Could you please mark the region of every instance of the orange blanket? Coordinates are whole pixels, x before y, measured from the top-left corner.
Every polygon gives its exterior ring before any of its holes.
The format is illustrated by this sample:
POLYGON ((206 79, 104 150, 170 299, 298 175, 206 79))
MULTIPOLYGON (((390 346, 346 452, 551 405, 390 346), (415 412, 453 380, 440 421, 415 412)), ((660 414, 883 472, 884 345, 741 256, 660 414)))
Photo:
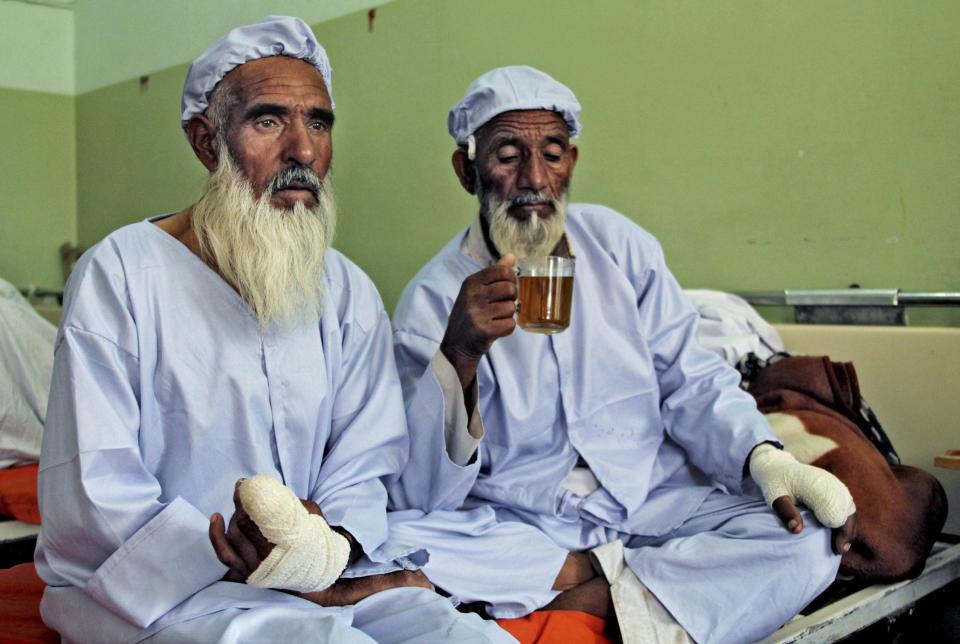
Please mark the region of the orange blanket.
POLYGON ((6 569, 0 570, 0 643, 60 642, 58 634, 44 625, 39 614, 39 605, 45 585, 37 575, 33 563, 25 563, 6 569))
POLYGON ((39 524, 41 521, 38 507, 37 488, 38 464, 29 464, 0 470, 0 516, 11 517, 27 523, 39 524))
POLYGON ((606 620, 580 611, 562 610, 541 610, 521 618, 497 620, 498 624, 523 644, 567 644, 573 642, 580 644, 612 644, 612 640, 605 635, 606 620))

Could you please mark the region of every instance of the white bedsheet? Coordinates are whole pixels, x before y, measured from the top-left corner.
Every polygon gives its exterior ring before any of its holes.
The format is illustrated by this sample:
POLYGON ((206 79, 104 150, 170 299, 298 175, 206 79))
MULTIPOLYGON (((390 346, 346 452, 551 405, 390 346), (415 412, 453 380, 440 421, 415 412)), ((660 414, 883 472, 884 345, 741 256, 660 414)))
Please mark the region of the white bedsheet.
POLYGON ((56 327, 38 315, 13 286, 0 278, 0 468, 38 461, 52 370, 54 345, 57 331, 56 327))
POLYGON ((698 330, 698 338, 702 346, 716 353, 731 365, 736 366, 740 359, 752 352, 762 359, 768 359, 776 353, 784 351, 784 345, 777 331, 758 314, 745 300, 734 294, 720 291, 689 289, 684 291, 696 308, 701 318, 698 330))

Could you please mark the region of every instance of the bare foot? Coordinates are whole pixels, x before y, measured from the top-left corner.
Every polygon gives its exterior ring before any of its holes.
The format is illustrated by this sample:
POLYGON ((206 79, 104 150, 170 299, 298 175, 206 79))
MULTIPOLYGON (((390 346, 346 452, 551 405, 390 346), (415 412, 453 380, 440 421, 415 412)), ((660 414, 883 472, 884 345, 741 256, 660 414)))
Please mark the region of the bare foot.
POLYGON ((324 606, 340 606, 354 604, 371 595, 384 590, 400 587, 419 587, 436 590, 422 571, 402 570, 386 574, 352 578, 340 578, 331 586, 321 591, 302 593, 296 593, 305 599, 324 606))

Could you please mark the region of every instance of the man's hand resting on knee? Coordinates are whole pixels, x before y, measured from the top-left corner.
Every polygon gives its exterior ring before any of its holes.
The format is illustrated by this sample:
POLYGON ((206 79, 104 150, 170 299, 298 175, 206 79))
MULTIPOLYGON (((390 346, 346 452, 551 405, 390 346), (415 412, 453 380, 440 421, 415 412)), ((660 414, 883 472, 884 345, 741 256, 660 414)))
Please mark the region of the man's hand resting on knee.
POLYGON ((223 579, 292 592, 321 605, 350 605, 374 593, 394 587, 416 586, 434 589, 421 571, 403 571, 357 578, 340 578, 341 571, 361 554, 358 545, 348 532, 327 526, 319 507, 313 501, 297 499, 292 492, 270 477, 254 477, 254 479, 237 481, 234 494, 235 511, 226 530, 223 517, 217 513, 211 517, 209 536, 219 560, 230 569, 223 579), (305 521, 320 523, 301 525, 305 521), (273 516, 278 509, 282 516, 273 516))
POLYGON ((802 517, 794 504, 798 501, 811 509, 822 524, 833 529, 832 547, 835 554, 843 554, 849 549, 856 534, 856 507, 847 487, 831 473, 821 468, 801 463, 792 455, 768 443, 763 443, 754 447, 748 459, 748 471, 760 488, 767 503, 771 505, 788 529, 794 533, 799 533, 803 527, 802 517))

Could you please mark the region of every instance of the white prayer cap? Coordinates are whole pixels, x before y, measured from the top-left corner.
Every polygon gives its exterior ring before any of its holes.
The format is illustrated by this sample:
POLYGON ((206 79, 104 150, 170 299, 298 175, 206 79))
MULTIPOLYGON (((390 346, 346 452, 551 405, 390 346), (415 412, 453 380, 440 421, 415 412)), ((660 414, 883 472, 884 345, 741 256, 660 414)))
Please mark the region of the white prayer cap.
POLYGON ((184 82, 181 105, 182 113, 181 126, 185 130, 192 115, 201 114, 208 108, 210 95, 219 81, 231 70, 251 60, 281 55, 301 59, 314 65, 321 73, 333 106, 331 82, 332 70, 325 51, 317 41, 310 27, 299 18, 283 16, 269 16, 256 23, 236 28, 215 42, 191 64, 184 82))
POLYGON ((571 138, 577 137, 581 130, 579 117, 582 108, 571 90, 545 73, 528 66, 510 66, 495 69, 482 75, 469 86, 464 96, 451 110, 448 117, 448 130, 458 144, 466 144, 469 136, 494 117, 504 112, 516 110, 545 110, 557 112, 564 118, 571 138))

